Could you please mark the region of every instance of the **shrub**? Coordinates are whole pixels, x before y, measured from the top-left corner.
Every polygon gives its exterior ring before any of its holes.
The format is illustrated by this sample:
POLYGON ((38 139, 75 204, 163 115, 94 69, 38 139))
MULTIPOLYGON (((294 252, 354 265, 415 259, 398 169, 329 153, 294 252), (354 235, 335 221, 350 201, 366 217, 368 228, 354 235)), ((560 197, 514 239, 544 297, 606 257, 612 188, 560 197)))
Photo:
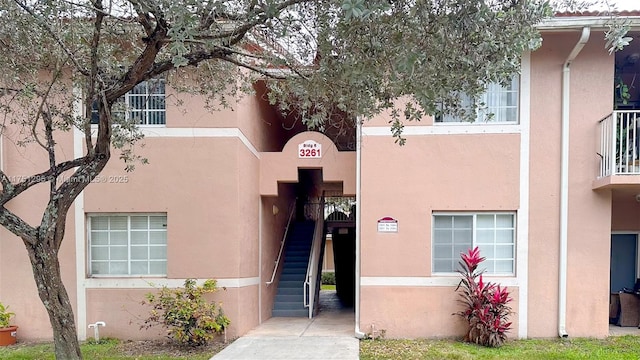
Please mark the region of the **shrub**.
POLYGON ((205 294, 214 292, 218 290, 216 280, 206 280, 202 286, 197 286, 194 279, 186 279, 183 288, 170 289, 164 286, 155 294, 151 293, 146 294, 146 300, 141 303, 151 306, 150 316, 145 320, 141 328, 147 329, 153 326, 161 325, 167 329, 170 338, 184 345, 196 346, 203 345, 214 338, 216 334, 222 333, 226 327, 230 324, 230 320, 225 316, 219 303, 209 302, 204 298, 205 294))
POLYGON ((323 272, 321 276, 321 284, 326 285, 336 285, 336 281, 335 274, 334 272, 323 272))
POLYGON ((9 312, 8 310, 8 306, 3 305, 5 304, 0 303, 0 328, 5 328, 10 327, 10 322, 11 318, 15 315, 13 312, 9 312))
POLYGON ((468 330, 465 336, 466 341, 489 347, 499 347, 507 340, 506 332, 511 328, 511 322, 508 322, 508 317, 512 313, 511 309, 507 304, 512 300, 507 289, 491 283, 483 281, 482 272, 478 270, 478 265, 486 259, 481 256, 477 247, 461 255, 462 261, 458 262, 462 269, 458 271, 462 278, 456 290, 460 296, 459 302, 464 305, 464 310, 453 314, 463 317, 468 323, 468 330))

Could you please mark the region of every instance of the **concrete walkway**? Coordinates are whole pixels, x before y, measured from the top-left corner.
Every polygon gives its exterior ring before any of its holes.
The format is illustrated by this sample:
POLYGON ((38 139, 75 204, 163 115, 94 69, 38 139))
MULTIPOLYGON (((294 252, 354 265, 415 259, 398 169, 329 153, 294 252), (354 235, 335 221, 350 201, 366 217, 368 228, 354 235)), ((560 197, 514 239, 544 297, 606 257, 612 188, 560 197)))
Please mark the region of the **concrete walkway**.
POLYGON ((280 359, 284 360, 297 359, 321 360, 328 359, 353 360, 359 359, 359 341, 354 336, 354 315, 353 308, 344 309, 340 307, 334 292, 321 291, 320 314, 313 319, 303 318, 271 318, 231 344, 210 360, 261 360, 280 359))

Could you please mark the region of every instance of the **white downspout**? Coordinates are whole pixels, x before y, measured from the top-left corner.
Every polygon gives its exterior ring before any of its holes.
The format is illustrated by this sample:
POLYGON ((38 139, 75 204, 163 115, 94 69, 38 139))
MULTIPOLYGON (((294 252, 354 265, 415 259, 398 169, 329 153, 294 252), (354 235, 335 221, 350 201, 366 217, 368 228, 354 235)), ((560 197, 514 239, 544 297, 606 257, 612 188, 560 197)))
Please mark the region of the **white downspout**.
POLYGON ((262 289, 264 285, 262 274, 262 267, 263 245, 263 207, 263 201, 262 196, 259 196, 258 204, 259 216, 258 241, 259 254, 258 255, 258 277, 260 280, 258 286, 258 324, 262 324, 262 289))
POLYGON ((558 336, 564 338, 569 337, 566 328, 567 283, 568 235, 568 210, 569 188, 569 137, 570 103, 570 65, 580 52, 589 39, 590 35, 590 27, 584 27, 579 40, 576 44, 564 63, 563 67, 562 90, 562 129, 561 152, 561 177, 560 200, 560 242, 559 265, 559 285, 558 308, 558 336))
POLYGON ((361 339, 365 337, 364 333, 360 331, 360 290, 361 278, 360 274, 361 256, 361 149, 362 127, 362 119, 358 116, 356 120, 357 121, 356 134, 356 214, 355 218, 356 224, 356 247, 355 270, 355 337, 361 339))

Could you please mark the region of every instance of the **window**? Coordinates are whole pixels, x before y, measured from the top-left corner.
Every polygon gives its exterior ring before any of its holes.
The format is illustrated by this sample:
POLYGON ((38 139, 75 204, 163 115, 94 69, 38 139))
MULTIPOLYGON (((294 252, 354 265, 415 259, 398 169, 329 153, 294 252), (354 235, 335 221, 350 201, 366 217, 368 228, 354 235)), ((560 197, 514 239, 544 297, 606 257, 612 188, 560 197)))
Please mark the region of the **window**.
POLYGON ((158 275, 162 276, 166 275, 167 256, 167 240, 166 231, 167 217, 165 213, 158 215, 95 215, 89 216, 89 262, 91 275, 158 275))
POLYGON ((515 213, 460 213, 458 214, 433 214, 433 240, 432 269, 434 273, 453 273, 459 268, 460 254, 475 246, 479 247, 481 255, 487 259, 479 266, 485 269, 488 274, 499 275, 513 275, 515 271, 515 213))
MULTIPOLYGON (((115 114, 126 114, 128 120, 133 121, 140 125, 166 125, 165 80, 162 79, 144 81, 137 85, 116 102, 113 109, 115 114)), ((91 124, 97 124, 99 119, 97 109, 97 104, 95 101, 93 105, 91 124)))
MULTIPOLYGON (((503 86, 499 84, 493 83, 488 86, 486 92, 479 97, 478 102, 485 105, 480 108, 473 110, 476 115, 472 123, 518 123, 519 78, 516 74, 507 86, 503 86)), ((436 117, 436 123, 453 123, 468 122, 454 115, 445 115, 436 117)), ((472 110, 472 99, 467 96, 463 96, 461 107, 468 110, 472 110)))

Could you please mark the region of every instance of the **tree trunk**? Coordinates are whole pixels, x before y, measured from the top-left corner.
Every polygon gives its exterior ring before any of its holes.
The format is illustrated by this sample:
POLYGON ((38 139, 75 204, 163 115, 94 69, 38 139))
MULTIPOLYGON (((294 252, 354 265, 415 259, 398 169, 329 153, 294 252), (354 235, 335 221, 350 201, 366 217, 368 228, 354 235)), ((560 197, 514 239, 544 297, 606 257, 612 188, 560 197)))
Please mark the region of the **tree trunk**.
POLYGON ((54 243, 54 239, 44 239, 38 238, 34 246, 25 242, 31 263, 38 291, 39 296, 48 313, 53 332, 56 359, 61 360, 82 359, 76 329, 73 310, 68 295, 61 278, 57 249, 51 247, 50 244, 54 243))

